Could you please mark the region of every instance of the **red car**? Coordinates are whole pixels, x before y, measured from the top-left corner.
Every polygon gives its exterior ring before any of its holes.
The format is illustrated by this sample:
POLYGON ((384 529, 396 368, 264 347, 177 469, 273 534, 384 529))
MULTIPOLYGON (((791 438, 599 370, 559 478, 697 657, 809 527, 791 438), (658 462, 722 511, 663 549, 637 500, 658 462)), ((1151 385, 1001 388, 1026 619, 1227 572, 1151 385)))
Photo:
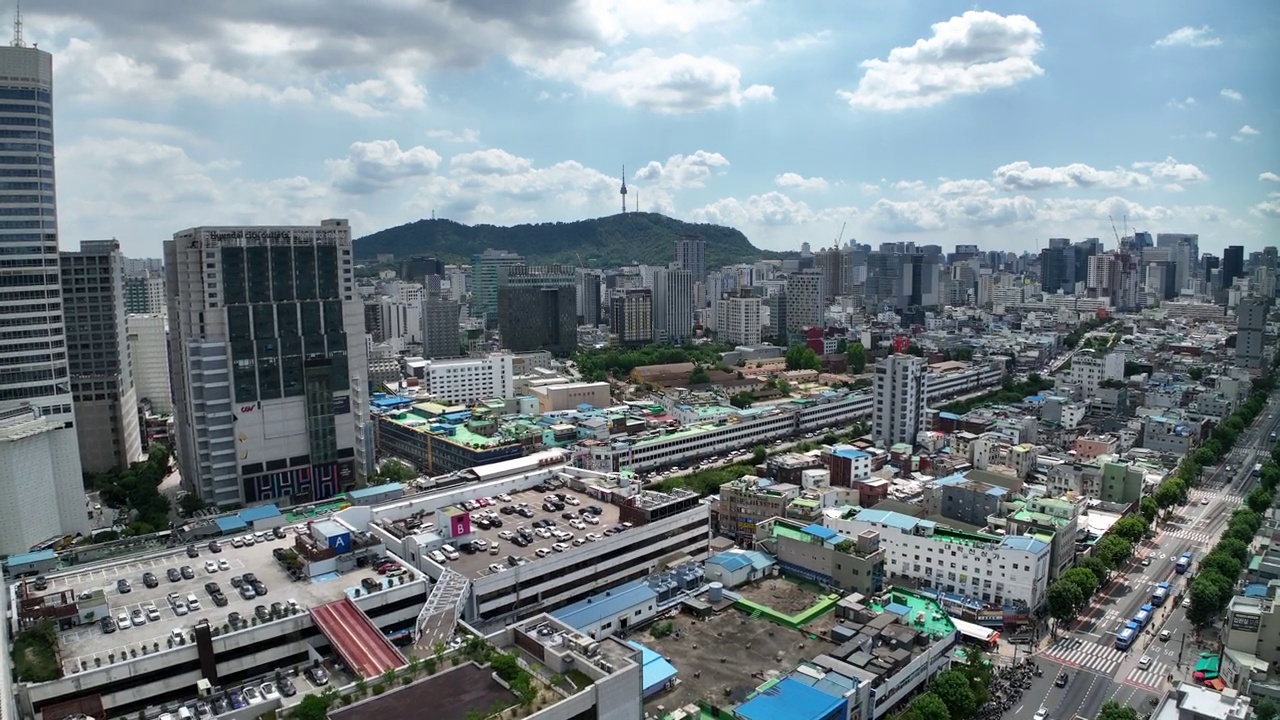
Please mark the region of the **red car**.
POLYGON ((385 563, 377 567, 377 572, 380 574, 386 574, 390 571, 398 567, 398 564, 394 563, 385 563))

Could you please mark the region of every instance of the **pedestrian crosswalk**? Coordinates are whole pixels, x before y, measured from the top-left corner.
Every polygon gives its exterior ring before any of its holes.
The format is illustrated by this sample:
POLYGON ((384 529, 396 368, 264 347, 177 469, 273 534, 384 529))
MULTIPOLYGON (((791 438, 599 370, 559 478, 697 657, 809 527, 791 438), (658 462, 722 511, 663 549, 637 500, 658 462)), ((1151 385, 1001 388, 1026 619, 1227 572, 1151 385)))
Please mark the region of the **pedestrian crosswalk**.
POLYGON ((1210 533, 1177 527, 1164 530, 1164 535, 1192 541, 1202 545, 1208 545, 1212 541, 1212 537, 1210 533))
POLYGON ((1188 494, 1192 502, 1197 503, 1205 499, 1212 501, 1221 499, 1226 501, 1229 506, 1238 506, 1243 504, 1244 500, 1244 496, 1237 494, 1225 494, 1211 490, 1195 489, 1191 489, 1188 494))
POLYGON ((1130 672, 1126 678, 1126 682, 1158 691, 1162 689, 1166 678, 1170 671, 1167 665, 1159 661, 1153 661, 1145 670, 1136 668, 1130 672))
POLYGON ((1064 638, 1058 640, 1043 654, 1061 662, 1109 676, 1114 674, 1125 654, 1124 652, 1111 647, 1100 645, 1091 641, 1074 638, 1064 638))

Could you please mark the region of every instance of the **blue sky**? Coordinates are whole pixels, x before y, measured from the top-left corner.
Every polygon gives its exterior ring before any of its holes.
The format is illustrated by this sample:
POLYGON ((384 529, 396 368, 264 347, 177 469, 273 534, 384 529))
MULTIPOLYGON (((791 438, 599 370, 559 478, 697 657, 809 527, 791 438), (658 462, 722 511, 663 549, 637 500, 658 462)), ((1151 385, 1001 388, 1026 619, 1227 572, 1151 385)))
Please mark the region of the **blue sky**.
POLYGON ((1205 251, 1241 243, 1252 251, 1274 242, 1280 225, 1280 85, 1275 82, 1280 34, 1280 4, 1270 0, 994 3, 725 0, 336 1, 248 0, 195 4, 129 0, 63 0, 26 9, 25 38, 54 53, 58 184, 63 243, 117 236, 129 256, 159 255, 161 242, 178 229, 202 224, 313 223, 328 217, 350 217, 358 236, 430 215, 497 224, 578 219, 618 213, 622 165, 640 209, 740 228, 758 247, 789 249, 844 240, 967 243, 1014 251, 1033 250, 1052 236, 1114 238, 1108 215, 1132 230, 1198 232, 1205 251))

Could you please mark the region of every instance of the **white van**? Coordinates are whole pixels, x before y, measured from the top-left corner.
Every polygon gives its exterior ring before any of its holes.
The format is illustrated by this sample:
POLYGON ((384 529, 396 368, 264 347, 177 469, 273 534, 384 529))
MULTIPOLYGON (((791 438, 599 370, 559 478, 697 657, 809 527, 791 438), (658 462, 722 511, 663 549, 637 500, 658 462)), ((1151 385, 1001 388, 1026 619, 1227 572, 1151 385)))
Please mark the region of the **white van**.
POLYGON ((445 544, 439 549, 449 561, 454 561, 458 560, 460 556, 456 548, 449 544, 445 544))
POLYGON ((177 709, 177 720, 194 720, 195 715, 186 707, 184 706, 177 709))
POLYGON ((199 598, 193 593, 189 593, 186 599, 187 605, 190 611, 199 611, 201 607, 199 598))

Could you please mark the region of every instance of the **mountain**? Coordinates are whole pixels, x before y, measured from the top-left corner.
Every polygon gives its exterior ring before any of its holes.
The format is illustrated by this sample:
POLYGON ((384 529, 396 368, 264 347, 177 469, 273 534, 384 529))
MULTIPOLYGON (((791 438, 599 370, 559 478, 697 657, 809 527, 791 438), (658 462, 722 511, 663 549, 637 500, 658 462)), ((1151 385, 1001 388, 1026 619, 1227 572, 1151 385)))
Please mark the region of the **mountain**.
POLYGON ((656 213, 633 212, 580 221, 516 225, 508 227, 488 225, 470 226, 444 219, 426 219, 380 231, 354 241, 356 260, 373 260, 380 254, 390 254, 399 259, 413 255, 435 256, 447 262, 469 262, 472 256, 490 248, 520 253, 533 263, 561 263, 591 267, 614 267, 629 264, 663 265, 675 259, 674 241, 683 234, 696 234, 706 240, 706 266, 710 268, 782 255, 755 248, 739 230, 716 225, 688 223, 656 213))

